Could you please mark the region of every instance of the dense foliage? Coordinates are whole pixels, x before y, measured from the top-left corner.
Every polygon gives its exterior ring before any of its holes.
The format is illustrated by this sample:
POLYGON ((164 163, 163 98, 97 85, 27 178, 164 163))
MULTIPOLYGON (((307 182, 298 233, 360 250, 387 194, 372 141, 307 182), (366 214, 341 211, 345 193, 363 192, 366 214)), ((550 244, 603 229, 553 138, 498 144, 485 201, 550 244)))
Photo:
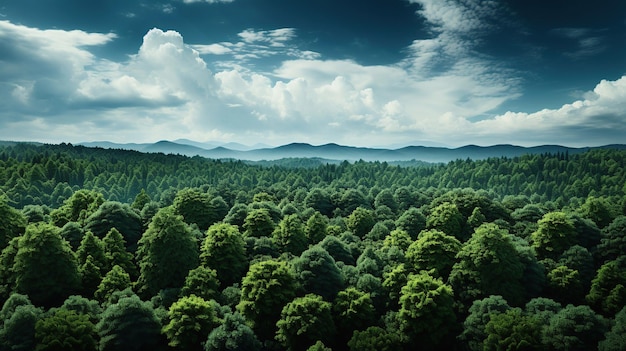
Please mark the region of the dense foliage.
POLYGON ((255 164, 118 150, 93 149, 78 146, 17 144, 0 148, 0 349, 29 350, 178 350, 577 350, 623 350, 626 344, 626 151, 600 149, 574 155, 550 154, 433 164, 405 167, 376 162, 322 164, 291 160, 255 164))

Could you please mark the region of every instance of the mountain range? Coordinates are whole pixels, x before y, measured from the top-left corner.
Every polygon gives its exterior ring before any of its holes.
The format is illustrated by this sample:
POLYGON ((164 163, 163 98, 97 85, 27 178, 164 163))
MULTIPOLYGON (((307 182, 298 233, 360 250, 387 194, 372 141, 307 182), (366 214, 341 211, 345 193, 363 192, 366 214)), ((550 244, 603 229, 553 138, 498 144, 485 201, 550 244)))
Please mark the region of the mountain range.
POLYGON ((201 143, 183 139, 179 139, 175 141, 160 141, 155 143, 135 144, 137 143, 120 144, 109 142, 88 142, 79 144, 88 147, 95 147, 132 150, 149 153, 179 154, 189 156, 199 156, 215 159, 236 159, 248 161, 269 161, 290 158, 313 158, 326 160, 341 161, 346 160, 352 162, 360 160, 386 162, 415 160, 433 163, 447 162, 459 159, 468 159, 477 160, 496 157, 515 157, 527 154, 558 153, 574 154, 597 148, 626 149, 626 144, 618 144, 593 147, 574 148, 556 145, 546 145, 530 147, 524 147, 506 144, 502 145, 484 146, 469 145, 457 148, 414 146, 409 146, 396 149, 355 147, 339 145, 332 143, 316 146, 305 143, 293 143, 276 147, 269 147, 265 145, 256 145, 251 147, 235 143, 220 145, 216 143, 201 143))

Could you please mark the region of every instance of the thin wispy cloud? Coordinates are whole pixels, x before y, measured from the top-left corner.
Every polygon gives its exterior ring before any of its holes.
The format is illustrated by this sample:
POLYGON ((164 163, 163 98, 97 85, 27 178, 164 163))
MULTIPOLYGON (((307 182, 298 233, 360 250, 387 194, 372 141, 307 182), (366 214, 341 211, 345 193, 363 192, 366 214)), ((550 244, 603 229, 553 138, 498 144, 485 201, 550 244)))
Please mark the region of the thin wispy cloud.
POLYGON ((601 34, 602 31, 589 29, 590 28, 555 28, 550 32, 554 35, 568 41, 567 44, 573 43, 574 48, 564 51, 563 55, 573 59, 583 59, 587 57, 596 55, 605 51, 607 47, 601 34))

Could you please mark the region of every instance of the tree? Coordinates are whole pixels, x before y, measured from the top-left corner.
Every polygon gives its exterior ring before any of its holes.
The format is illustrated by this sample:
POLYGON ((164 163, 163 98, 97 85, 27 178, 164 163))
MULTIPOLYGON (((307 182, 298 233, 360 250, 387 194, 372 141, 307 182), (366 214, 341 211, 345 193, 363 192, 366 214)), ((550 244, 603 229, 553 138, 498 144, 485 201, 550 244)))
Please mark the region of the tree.
POLYGON ((457 254, 457 261, 453 267, 448 281, 457 294, 458 299, 468 305, 474 300, 493 295, 500 295, 515 305, 520 304, 524 296, 524 288, 521 283, 524 271, 524 267, 508 232, 493 224, 482 224, 474 233, 457 254))
POLYGON ((14 307, 13 313, 8 314, 6 319, 3 320, 2 328, 0 330, 0 348, 4 350, 12 350, 27 351, 34 350, 36 345, 35 332, 35 326, 37 322, 42 316, 43 313, 41 309, 37 308, 31 304, 21 304, 14 307))
POLYGON ((219 324, 218 322, 214 304, 194 295, 182 297, 177 301, 172 304, 168 312, 169 323, 163 327, 163 332, 169 341, 169 345, 177 349, 184 350, 202 350, 202 345, 210 331, 219 324))
POLYGON ((327 235, 327 228, 328 222, 327 218, 322 215, 317 211, 307 220, 305 228, 305 234, 310 245, 311 244, 316 244, 323 240, 327 235))
POLYGON ((606 339, 600 342, 598 349, 601 351, 620 351, 626 349, 626 306, 621 311, 616 314, 615 318, 615 322, 610 330, 605 335, 606 339))
POLYGON ((245 244, 242 236, 236 226, 223 223, 213 224, 208 230, 206 237, 202 245, 200 257, 201 262, 205 267, 216 270, 218 279, 222 284, 222 286, 228 286, 239 282, 247 269, 247 262, 245 254, 245 244))
POLYGON ((603 230, 603 236, 597 248, 597 253, 604 262, 617 259, 618 257, 626 252, 626 216, 619 216, 605 228, 603 230))
POLYGON ((374 201, 374 206, 377 208, 384 206, 388 207, 394 213, 398 210, 398 206, 394 197, 393 194, 390 189, 384 189, 377 194, 374 201))
POLYGON ((407 284, 401 291, 399 316, 401 331, 412 340, 420 340, 424 349, 430 349, 440 345, 444 337, 449 334, 456 320, 453 306, 454 302, 452 289, 441 281, 425 273, 409 276, 407 284))
POLYGON ((599 341, 603 339, 604 334, 607 330, 608 323, 600 316, 596 314, 587 306, 577 306, 569 305, 551 317, 548 325, 543 328, 542 337, 542 342, 546 348, 553 350, 589 350, 596 349, 599 341))
POLYGON ((318 246, 313 246, 302 253, 300 257, 294 260, 293 265, 296 274, 302 286, 307 293, 313 293, 321 296, 327 300, 333 300, 338 291, 342 289, 344 281, 343 277, 334 260, 326 250, 318 246))
POLYGON ((551 299, 547 298, 539 297, 530 300, 525 306, 525 312, 529 315, 531 315, 538 319, 539 323, 544 326, 547 325, 551 318, 563 308, 561 304, 551 299))
POLYGON ((384 292, 381 279, 378 277, 368 273, 359 275, 356 281, 355 287, 359 290, 369 294, 375 307, 377 311, 382 311, 384 304, 384 292))
POLYGON ((461 249, 462 245, 455 237, 447 235, 441 231, 432 229, 430 230, 421 232, 417 240, 412 243, 406 251, 406 259, 409 266, 415 272, 434 269, 434 275, 443 279, 447 279, 454 264, 456 255, 461 249))
POLYGON ((304 202, 306 207, 312 208, 324 215, 328 217, 333 214, 334 206, 329 195, 323 190, 319 188, 312 188, 309 192, 305 198, 304 202))
POLYGON ((149 296, 155 296, 161 289, 182 287, 185 278, 190 270, 198 266, 199 262, 199 252, 197 244, 192 234, 191 228, 183 221, 182 216, 175 214, 172 208, 162 208, 153 218, 148 229, 140 240, 137 255, 140 268, 140 275, 137 283, 141 290, 149 296))
POLYGON ((347 342, 352 334, 354 330, 364 330, 368 327, 374 325, 376 314, 372 300, 369 294, 361 291, 353 287, 349 287, 339 292, 333 303, 332 310, 335 323, 337 330, 337 335, 341 338, 343 342, 347 342))
POLYGON ((308 246, 307 239, 304 231, 304 227, 302 222, 298 216, 294 214, 285 217, 275 229, 272 235, 273 239, 282 250, 297 256, 301 254, 308 246))
POLYGON ((151 202, 152 200, 148 194, 146 193, 145 189, 141 189, 141 190, 136 196, 132 204, 131 203, 131 208, 132 208, 138 211, 141 211, 147 203, 151 202))
POLYGON ((181 296, 188 296, 195 295, 209 301, 212 299, 217 299, 219 292, 219 287, 220 283, 217 277, 217 273, 214 269, 210 269, 203 266, 196 267, 198 268, 190 270, 185 280, 185 282, 181 290, 181 296))
POLYGON ((147 302, 143 302, 135 295, 120 298, 116 303, 109 305, 103 313, 100 322, 96 325, 96 329, 100 338, 99 347, 99 351, 120 350, 125 350, 134 351, 154 349, 159 343, 161 326, 157 318, 151 305, 147 302))
POLYGON ((414 241, 417 238, 419 233, 426 228, 426 218, 421 211, 414 207, 411 207, 404 212, 395 222, 397 228, 406 231, 411 237, 414 241))
POLYGON ((372 326, 362 331, 355 331, 348 343, 349 351, 393 351, 400 350, 402 346, 401 337, 396 333, 390 332, 377 326, 372 326))
POLYGON ((94 294, 95 298, 102 302, 107 302, 114 292, 119 291, 123 291, 131 286, 131 282, 129 274, 121 267, 119 265, 115 265, 104 277, 101 281, 96 290, 94 294))
POLYGON ((403 262, 395 266, 390 271, 383 273, 383 279, 382 286, 385 292, 387 297, 386 301, 389 309, 396 309, 399 305, 399 300, 401 292, 402 287, 406 285, 410 273, 403 262))
POLYGON ((264 237, 262 236, 270 237, 274 230, 275 225, 267 209, 256 209, 250 211, 246 217, 243 226, 246 236, 259 237, 264 237))
POLYGON ((616 260, 610 261, 601 266, 592 282, 590 291, 586 298, 589 304, 607 316, 611 316, 618 312, 622 307, 626 305, 626 256, 621 256, 616 260))
POLYGON ((20 236, 24 233, 27 223, 26 217, 19 211, 8 205, 8 199, 4 196, 0 196, 0 250, 4 249, 12 238, 20 236))
POLYGON ((0 301, 8 298, 11 293, 14 292, 16 283, 16 276, 13 269, 15 258, 17 254, 20 237, 14 237, 2 251, 0 255, 0 301))
POLYGON ((28 223, 49 222, 50 216, 49 218, 50 208, 47 206, 43 205, 25 205, 21 211, 28 223))
POLYGON ((109 201, 104 203, 92 214, 85 220, 85 230, 93 232, 97 237, 102 238, 115 227, 118 230, 126 242, 128 251, 134 252, 138 241, 142 237, 143 226, 141 217, 127 204, 123 204, 119 202, 109 201))
POLYGON ((578 212, 584 217, 592 220, 599 228, 603 228, 609 225, 615 218, 617 214, 617 209, 606 198, 602 197, 589 196, 580 207, 578 212))
POLYGON ((231 208, 225 217, 223 221, 226 223, 238 226, 238 227, 243 228, 244 223, 246 218, 248 214, 248 206, 243 203, 237 203, 231 208))
POLYGON ((186 223, 190 224, 195 223, 203 231, 207 230, 209 226, 223 218, 218 218, 213 213, 211 207, 211 197, 208 193, 204 192, 197 188, 185 188, 178 192, 174 200, 173 206, 176 214, 181 215, 184 219, 186 223))
POLYGON ((79 295, 72 295, 65 300, 61 308, 69 311, 73 311, 80 315, 87 315, 92 323, 96 324, 99 320, 102 309, 98 301, 88 299, 79 295))
POLYGON ((358 207, 349 215, 346 221, 346 224, 348 228, 352 233, 362 239, 373 227, 375 223, 374 217, 371 210, 368 210, 362 207, 358 207))
POLYGON ((15 311, 18 306, 32 306, 32 303, 27 295, 16 293, 12 293, 4 302, 0 311, 0 328, 6 320, 10 318, 15 311))
POLYGON ((78 270, 82 287, 81 290, 81 295, 88 297, 93 297, 93 295, 101 281, 102 277, 100 268, 96 265, 95 261, 91 255, 88 255, 85 263, 80 266, 78 270))
MULTIPOLYGON (((338 207, 342 210, 342 215, 347 215, 353 212, 358 208, 361 207, 365 209, 370 209, 370 203, 363 194, 362 192, 356 189, 348 189, 343 193, 338 201, 339 205, 338 207)), ((324 214, 321 210, 320 212, 324 214)))
POLYGON ((250 263, 278 257, 280 256, 280 251, 277 245, 274 240, 268 237, 262 237, 258 238, 254 237, 245 237, 247 259, 250 263))
POLYGON ((547 274, 548 290, 545 295, 565 304, 579 303, 584 297, 583 285, 578 271, 563 265, 560 265, 553 269, 547 274))
POLYGON ((276 202, 268 200, 258 201, 256 200, 248 205, 250 212, 251 212, 257 209, 263 209, 267 210, 270 217, 273 223, 277 223, 283 216, 282 212, 275 203, 276 202))
POLYGON ((400 229, 395 229, 388 234, 384 239, 383 245, 386 247, 392 247, 394 246, 398 248, 403 251, 406 251, 413 242, 413 240, 406 230, 400 229))
POLYGON ((331 256, 337 262, 342 262, 346 264, 354 264, 354 257, 353 257, 349 246, 345 242, 334 236, 326 236, 319 244, 319 246, 325 249, 331 256))
POLYGON ((399 209, 405 211, 411 207, 419 207, 420 203, 419 202, 419 198, 421 194, 415 194, 414 189, 410 188, 406 186, 401 186, 395 190, 394 195, 395 200, 398 205, 399 209))
POLYGON ((318 340, 316 343, 307 348, 307 351, 331 351, 333 350, 329 348, 324 345, 324 343, 318 340))
POLYGON ((80 281, 76 259, 68 243, 61 238, 58 228, 48 224, 32 224, 27 227, 26 232, 19 240, 17 252, 13 269, 16 279, 16 291, 28 295, 35 305, 48 307, 61 304, 68 296, 77 291, 80 281))
POLYGON ((544 215, 542 219, 538 222, 539 225, 538 230, 531 235, 532 246, 536 251, 539 258, 549 258, 556 259, 566 250, 576 242, 575 228, 573 223, 566 213, 562 212, 551 212, 544 215))
POLYGON ((465 219, 455 204, 447 202, 445 202, 433 208, 427 218, 426 224, 426 228, 431 229, 436 229, 443 232, 448 235, 455 237, 461 241, 465 241, 467 239, 463 229, 465 219))
POLYGON ((205 344, 205 351, 260 351, 262 346, 251 328, 245 324, 245 320, 241 314, 236 313, 229 313, 224 316, 224 320, 222 324, 211 331, 205 344))
POLYGON ((485 330, 487 337, 483 343, 483 350, 488 351, 495 350, 537 350, 542 348, 541 339, 541 326, 538 320, 532 316, 527 315, 519 308, 514 308, 501 313, 494 314, 486 325, 485 330))
POLYGON ((307 294, 306 296, 296 298, 283 307, 280 320, 276 324, 278 330, 276 334, 276 340, 278 341, 289 350, 304 350, 319 340, 329 342, 335 334, 335 328, 331 314, 331 304, 323 300, 321 296, 313 294, 307 294))
POLYGON ((103 239, 103 248, 107 264, 104 268, 110 270, 113 266, 117 265, 124 269, 131 277, 136 278, 138 275, 137 268, 133 261, 133 255, 126 250, 126 244, 124 239, 120 232, 116 229, 112 228, 103 239))
POLYGON ((297 282, 295 274, 285 261, 268 260, 252 264, 242 282, 241 298, 237 308, 241 313, 249 322, 256 334, 263 339, 272 339, 275 332, 275 325, 280 317, 280 312, 284 305, 290 301, 295 297, 297 286, 297 282))
POLYGON ((140 216, 142 224, 142 229, 146 229, 149 223, 153 217, 158 211, 161 207, 161 206, 158 202, 152 201, 148 203, 141 209, 140 214, 140 216))
POLYGON ((84 225, 86 219, 100 207, 104 202, 104 198, 102 194, 96 191, 84 189, 74 192, 71 197, 64 201, 63 205, 51 212, 51 216, 53 224, 59 227, 63 226, 68 222, 77 222, 84 225))
POLYGON ((70 243, 72 249, 77 250, 83 238, 85 233, 82 227, 79 223, 75 222, 67 222, 61 229, 60 234, 64 239, 70 243))
POLYGON ((476 228, 487 221, 485 216, 482 213, 479 207, 475 207, 471 214, 468 218, 467 220, 467 224, 472 228, 476 228))
MULTIPOLYGON (((379 221, 374 224, 374 225, 370 231, 365 235, 364 239, 366 240, 377 241, 384 240, 386 236, 390 235, 390 231, 387 225, 383 224, 383 221, 379 221)), ((389 223, 393 223, 391 222, 386 222, 389 223)))
POLYGON ((356 261, 356 266, 360 274, 367 273, 371 274, 375 276, 382 276, 383 263, 381 258, 375 250, 371 246, 367 246, 363 251, 356 261))
POLYGON ((563 265, 579 272, 581 282, 583 291, 588 291, 591 285, 591 281, 596 274, 596 270, 592 254, 585 248, 578 245, 574 245, 564 252, 557 263, 563 265))
POLYGON ((92 261, 98 268, 102 268, 106 269, 108 265, 105 255, 104 248, 102 240, 98 238, 92 233, 89 230, 84 236, 76 252, 77 260, 79 265, 86 264, 88 256, 92 256, 92 261))
POLYGON ((463 323, 463 331, 458 338, 465 343, 470 350, 475 351, 479 351, 483 350, 483 342, 488 336, 486 330, 486 326, 493 317, 497 315, 505 312, 510 309, 508 302, 498 295, 493 295, 486 298, 474 301, 468 311, 468 315, 463 323))
POLYGON ((36 351, 77 350, 82 350, 86 351, 95 350, 97 345, 97 335, 94 324, 90 320, 90 316, 80 313, 62 308, 57 310, 50 316, 37 321, 35 327, 35 338, 37 341, 36 351))

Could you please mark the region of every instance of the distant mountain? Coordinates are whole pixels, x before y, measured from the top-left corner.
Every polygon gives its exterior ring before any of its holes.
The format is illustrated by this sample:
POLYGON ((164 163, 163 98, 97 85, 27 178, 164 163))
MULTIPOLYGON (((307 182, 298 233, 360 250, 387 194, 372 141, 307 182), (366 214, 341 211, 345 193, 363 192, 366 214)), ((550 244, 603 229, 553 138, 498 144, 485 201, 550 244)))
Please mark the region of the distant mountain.
POLYGON ((144 149, 154 144, 149 143, 142 144, 130 143, 126 143, 122 144, 105 141, 97 141, 93 142, 85 142, 77 144, 88 147, 98 147, 108 149, 120 149, 127 150, 144 151, 144 149))
POLYGON ((219 143, 209 142, 199 142, 187 139, 178 139, 173 141, 174 143, 188 145, 193 146, 204 149, 211 149, 221 145, 219 143))
MULTIPOLYGON (((231 147, 220 146, 212 148, 197 147, 203 143, 187 144, 184 139, 179 142, 162 141, 152 144, 119 144, 107 142, 101 142, 81 143, 85 146, 134 150, 144 152, 158 152, 168 154, 178 154, 190 156, 200 156, 216 159, 237 159, 249 161, 273 161, 283 159, 314 158, 319 160, 338 161, 346 160, 352 162, 360 160, 369 161, 393 162, 420 161, 434 163, 448 162, 459 159, 470 159, 477 160, 498 157, 518 157, 526 154, 559 153, 575 154, 589 150, 591 147, 579 148, 574 148, 555 145, 546 145, 531 147, 524 147, 505 144, 484 147, 471 145, 455 148, 416 146, 409 146, 397 149, 371 148, 344 146, 332 143, 316 146, 305 143, 295 143, 274 147, 266 147, 250 149, 243 145, 235 143, 225 144, 231 147)), ((626 149, 626 145, 604 145, 598 148, 626 149)))
POLYGON ((169 141, 160 141, 146 147, 141 151, 148 152, 170 154, 177 154, 190 156, 194 156, 198 155, 202 156, 207 150, 199 147, 171 142, 169 141))

